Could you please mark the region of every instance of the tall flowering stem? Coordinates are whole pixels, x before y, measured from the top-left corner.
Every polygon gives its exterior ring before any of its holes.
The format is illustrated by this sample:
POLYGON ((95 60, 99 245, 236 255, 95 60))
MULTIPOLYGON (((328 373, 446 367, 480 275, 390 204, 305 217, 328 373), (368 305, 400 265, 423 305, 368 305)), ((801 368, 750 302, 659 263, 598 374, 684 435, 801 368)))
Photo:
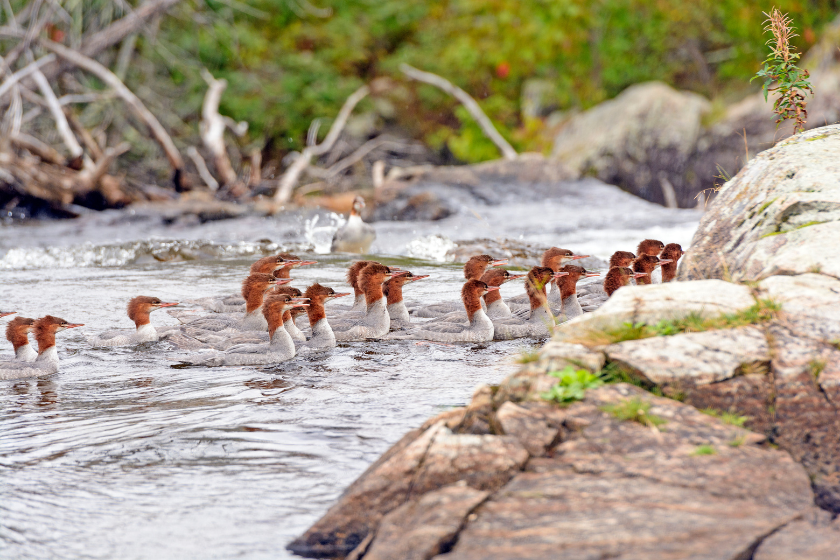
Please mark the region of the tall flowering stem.
POLYGON ((803 131, 807 120, 807 114, 805 96, 806 92, 814 93, 809 80, 809 72, 800 68, 795 64, 801 55, 791 48, 790 41, 797 36, 790 17, 775 8, 769 13, 763 13, 767 17, 764 30, 772 34, 772 38, 767 42, 771 51, 764 63, 762 68, 751 80, 764 79, 762 90, 766 101, 770 92, 777 92, 778 96, 774 102, 773 111, 778 117, 776 121, 777 125, 788 119, 794 120, 794 134, 803 131))

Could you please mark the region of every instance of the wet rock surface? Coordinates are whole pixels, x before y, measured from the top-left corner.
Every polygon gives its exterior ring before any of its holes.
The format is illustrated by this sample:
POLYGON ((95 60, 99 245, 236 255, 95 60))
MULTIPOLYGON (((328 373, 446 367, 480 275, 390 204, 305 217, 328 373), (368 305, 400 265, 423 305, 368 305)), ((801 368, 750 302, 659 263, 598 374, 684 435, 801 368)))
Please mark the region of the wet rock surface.
POLYGON ((818 510, 804 515, 803 519, 792 522, 765 539, 756 551, 753 560, 789 560, 796 559, 819 560, 832 560, 836 558, 840 549, 840 519, 832 520, 832 516, 825 511, 818 510))
POLYGON ((628 384, 609 385, 588 392, 584 400, 562 408, 505 385, 518 383, 513 375, 496 391, 478 390, 468 409, 488 411, 492 418, 488 434, 461 434, 467 409, 445 412, 405 438, 356 481, 333 508, 289 548, 307 556, 345 556, 358 546, 353 558, 628 558, 688 558, 705 552, 704 558, 743 559, 769 534, 813 510, 813 500, 807 474, 787 453, 764 446, 764 437, 740 427, 728 425, 685 404, 652 395, 628 384), (617 418, 608 408, 628 405, 647 407, 649 418, 656 418, 660 427, 617 418), (517 405, 501 396, 525 396, 517 405))

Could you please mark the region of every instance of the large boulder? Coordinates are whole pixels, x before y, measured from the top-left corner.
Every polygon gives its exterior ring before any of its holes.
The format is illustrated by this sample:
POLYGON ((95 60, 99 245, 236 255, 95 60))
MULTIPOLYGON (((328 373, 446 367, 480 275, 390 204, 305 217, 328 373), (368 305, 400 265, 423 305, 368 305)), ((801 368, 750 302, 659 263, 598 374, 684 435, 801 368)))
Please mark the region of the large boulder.
POLYGON ((678 202, 683 207, 693 206, 690 195, 683 189, 684 176, 689 159, 694 152, 702 129, 702 118, 711 108, 709 101, 694 93, 678 91, 660 82, 650 82, 629 87, 617 97, 571 118, 555 138, 552 156, 580 175, 595 176, 608 183, 615 184, 647 200, 665 204, 663 187, 666 183, 683 195, 678 202))
POLYGON ((831 125, 796 135, 759 154, 734 178, 722 188, 704 216, 691 244, 691 249, 681 261, 679 279, 725 278, 735 280, 757 280, 773 275, 793 275, 809 273, 822 273, 836 278, 840 277, 840 246, 834 242, 840 234, 840 125, 831 125))

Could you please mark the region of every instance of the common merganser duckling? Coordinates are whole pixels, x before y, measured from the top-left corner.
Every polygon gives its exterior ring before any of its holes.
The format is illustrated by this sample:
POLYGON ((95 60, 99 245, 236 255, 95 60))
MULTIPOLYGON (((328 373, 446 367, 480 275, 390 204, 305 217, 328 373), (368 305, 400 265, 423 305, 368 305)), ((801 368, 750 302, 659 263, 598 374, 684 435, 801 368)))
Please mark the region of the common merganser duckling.
POLYGON ((559 287, 559 291, 561 295, 561 308, 555 313, 558 317, 562 316, 566 321, 584 314, 584 312, 577 297, 577 283, 581 278, 599 277, 600 273, 589 272, 585 268, 573 265, 566 265, 561 268, 560 272, 566 272, 567 276, 558 278, 555 281, 559 287))
POLYGON ((48 315, 35 321, 33 329, 39 349, 37 358, 32 362, 10 361, 0 363, 0 379, 7 380, 50 375, 59 372, 59 359, 55 344, 55 334, 64 330, 84 326, 83 324, 72 324, 63 319, 48 315))
POLYGON ((665 245, 660 241, 652 239, 645 239, 638 244, 637 251, 638 258, 646 255, 658 257, 665 247, 665 245))
POLYGON ((358 278, 361 270, 375 261, 361 260, 353 262, 347 270, 346 277, 347 282, 352 288, 354 292, 354 301, 352 306, 337 305, 332 307, 329 314, 333 315, 337 313, 348 311, 363 313, 366 307, 364 291, 358 284, 358 278))
POLYGON ((279 255, 271 255, 259 259, 252 264, 249 270, 250 275, 259 273, 270 274, 282 268, 288 264, 287 260, 282 255, 278 254, 279 255))
POLYGON ((461 324, 444 321, 429 323, 422 323, 407 331, 395 331, 384 338, 391 340, 427 340, 445 342, 462 342, 471 343, 492 341, 494 333, 494 325, 481 306, 481 297, 489 292, 499 290, 499 287, 491 287, 479 280, 472 279, 467 281, 463 286, 461 292, 461 298, 467 314, 468 324, 461 324))
MULTIPOLYGON (((295 342, 306 342, 306 337, 303 332, 299 329, 295 323, 295 318, 298 314, 293 314, 293 310, 302 314, 305 310, 300 307, 287 307, 283 315, 283 326, 295 342)), ((275 287, 272 293, 277 294, 285 294, 295 298, 301 298, 303 295, 299 289, 286 285, 275 287)))
POLYGON ((633 262, 636 258, 636 255, 631 252, 627 251, 616 251, 611 257, 609 263, 609 268, 620 267, 631 267, 633 262))
POLYGON ((333 331, 327 319, 325 311, 325 304, 328 300, 351 295, 350 293, 337 293, 331 288, 326 287, 316 283, 309 287, 303 294, 309 299, 309 305, 306 309, 312 335, 307 342, 306 346, 314 350, 320 350, 332 348, 336 346, 336 339, 333 331))
MULTIPOLYGON (((511 311, 507 304, 502 300, 500 289, 487 292, 483 297, 482 307, 491 319, 491 320, 508 318, 513 316, 511 311)), ((511 274, 507 270, 499 268, 495 268, 485 272, 480 279, 491 287, 499 287, 503 284, 509 281, 525 277, 525 274, 511 274)), ((446 314, 429 322, 445 321, 459 323, 463 323, 467 320, 465 311, 459 311, 446 314)))
POLYGON ((673 281, 676 277, 679 259, 685 254, 680 245, 675 243, 668 243, 665 247, 661 254, 663 258, 670 261, 661 265, 662 281, 663 283, 673 281))
POLYGON ((635 278, 637 279, 648 275, 648 273, 642 272, 634 272, 630 267, 613 267, 608 272, 605 278, 604 285, 604 290, 610 297, 615 291, 624 286, 630 285, 631 280, 635 278))
MULTIPOLYGON (((571 250, 556 247, 552 247, 543 252, 540 266, 550 268, 555 272, 559 271, 562 266, 568 262, 589 257, 589 255, 574 255, 571 250)), ((527 293, 521 294, 509 299, 508 303, 515 306, 514 311, 516 315, 521 317, 530 312, 530 299, 527 293)), ((549 303, 552 309, 560 309, 562 304, 560 291, 555 280, 552 281, 548 288, 548 293, 549 303)))
POLYGON ((337 341, 355 341, 381 337, 389 332, 390 326, 390 319, 387 309, 387 304, 382 285, 389 278, 405 274, 407 271, 393 271, 388 267, 378 263, 370 263, 360 271, 357 283, 364 290, 366 302, 365 314, 359 318, 340 319, 331 323, 337 341))
MULTIPOLYGON (((480 280, 487 268, 498 267, 508 264, 508 259, 502 259, 498 260, 488 255, 476 255, 467 260, 463 268, 464 276, 466 280, 480 280)), ((416 303, 408 306, 410 314, 420 318, 438 318, 450 313, 460 311, 461 305, 456 302, 445 302, 424 306, 416 303)), ((481 299, 482 309, 485 302, 481 299)))
MULTIPOLYGON (((261 310, 265 293, 274 286, 289 283, 292 279, 277 279, 271 274, 258 273, 249 275, 242 283, 242 294, 246 301, 246 310, 244 315, 234 314, 220 314, 213 316, 205 316, 186 321, 184 316, 175 316, 183 322, 182 329, 186 328, 218 332, 227 330, 234 331, 245 331, 252 330, 261 331, 267 329, 267 323, 261 310)), ((185 333, 192 336, 189 332, 185 333)))
POLYGON ((429 275, 414 276, 409 270, 403 275, 392 277, 383 284, 383 292, 387 299, 387 308, 390 319, 390 329, 392 330, 409 327, 410 322, 410 316, 403 299, 403 288, 405 284, 424 279, 429 277, 429 275))
POLYGON ((129 301, 127 308, 127 315, 134 323, 136 328, 132 331, 127 329, 116 329, 104 332, 96 336, 88 337, 88 343, 94 347, 111 347, 129 345, 147 342, 155 342, 162 338, 150 322, 150 313, 158 309, 177 306, 178 302, 162 302, 158 297, 138 296, 129 301))
POLYGON ((290 274, 292 269, 297 267, 313 265, 318 263, 318 261, 306 260, 302 260, 299 256, 289 253, 281 253, 279 256, 287 261, 280 267, 273 272, 274 276, 277 278, 281 278, 285 279, 290 278, 290 274))
POLYGON ((493 320, 495 340, 506 340, 525 337, 536 337, 547 336, 555 324, 555 317, 549 308, 546 288, 553 279, 563 276, 568 276, 568 272, 564 271, 555 272, 549 267, 533 267, 529 272, 525 281, 526 292, 529 298, 530 310, 528 317, 524 319, 514 317, 493 320))
POLYGON ((330 252, 339 252, 365 254, 368 253, 371 245, 376 238, 376 234, 374 228, 363 221, 360 214, 366 205, 364 199, 360 196, 356 196, 353 202, 350 214, 346 223, 336 231, 333 237, 330 252))
POLYGON ((294 357, 296 353, 294 342, 283 327, 283 314, 287 307, 296 306, 304 306, 308 304, 292 302, 291 296, 284 294, 273 294, 266 297, 262 307, 262 311, 268 327, 270 342, 259 344, 238 344, 230 347, 223 354, 203 355, 197 355, 181 360, 182 364, 211 367, 238 365, 257 365, 274 364, 288 360, 294 357))
POLYGON ((658 257, 650 255, 643 255, 634 260, 633 267, 634 272, 646 273, 645 275, 637 278, 636 281, 637 285, 649 285, 653 283, 651 277, 654 270, 662 264, 672 262, 668 259, 661 259, 658 257))
MULTIPOLYGON (((18 316, 13 319, 7 324, 6 335, 7 340, 12 344, 15 351, 14 360, 24 362, 32 362, 37 358, 38 354, 29 343, 28 334, 34 327, 34 319, 18 316)), ((4 361, 8 360, 7 356, 2 356, 0 361, 4 361)))

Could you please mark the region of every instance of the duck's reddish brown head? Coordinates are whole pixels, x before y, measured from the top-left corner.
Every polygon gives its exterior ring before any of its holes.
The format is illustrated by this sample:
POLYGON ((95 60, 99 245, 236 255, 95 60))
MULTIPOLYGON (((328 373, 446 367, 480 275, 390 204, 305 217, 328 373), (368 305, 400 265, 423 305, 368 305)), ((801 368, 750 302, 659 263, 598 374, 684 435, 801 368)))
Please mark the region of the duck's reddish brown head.
POLYGON ((525 282, 525 289, 530 301, 531 309, 535 309, 545 304, 546 300, 546 288, 555 276, 555 272, 549 267, 541 267, 537 266, 532 268, 527 275, 525 282))
POLYGON ((74 324, 60 318, 48 315, 34 321, 33 329, 40 353, 55 345, 55 334, 63 330, 84 326, 83 324, 74 324))
POLYGON ((544 252, 541 261, 541 266, 551 268, 555 271, 559 270, 562 265, 567 261, 588 258, 590 255, 574 255, 573 252, 567 249, 552 247, 544 252))
POLYGON ((645 255, 654 256, 658 256, 666 246, 661 241, 650 239, 646 239, 639 243, 636 254, 640 257, 645 255))
POLYGON ((490 292, 500 289, 494 286, 490 286, 479 280, 471 279, 466 281, 461 290, 461 297, 467 313, 468 319, 472 321, 474 314, 481 309, 481 297, 490 292))
MULTIPOLYGON (((507 270, 500 268, 493 268, 488 270, 482 275, 481 280, 489 286, 494 286, 498 287, 509 281, 525 277, 527 275, 521 274, 512 274, 507 270)), ((488 293, 484 296, 486 305, 501 299, 501 294, 500 290, 495 290, 488 293)))
POLYGON ((662 279, 663 283, 672 281, 676 278, 678 263, 679 259, 685 254, 680 245, 675 243, 668 243, 662 252, 661 256, 663 260, 662 267, 662 279))
POLYGON ((364 268, 375 261, 360 260, 353 263, 347 270, 347 282, 354 290, 354 295, 357 296, 362 295, 364 292, 358 283, 358 278, 361 271, 364 268))
POLYGON ((635 260, 633 264, 633 271, 646 274, 637 279, 637 284, 641 284, 648 285, 652 283, 650 275, 655 269, 656 267, 660 266, 660 260, 658 257, 650 255, 642 255, 635 260))
MULTIPOLYGON (((286 285, 280 285, 275 287, 274 288, 272 294, 283 294, 288 295, 293 298, 303 296, 302 292, 297 288, 286 285)), ((283 321, 285 322, 292 319, 296 315, 292 312, 293 308, 289 307, 285 311, 283 315, 283 321)), ((295 309, 300 309, 300 312, 304 312, 302 308, 294 308, 295 309)))
POLYGON ((631 278, 640 278, 646 276, 646 273, 637 273, 628 267, 613 267, 608 272, 605 278, 604 285, 605 292, 610 296, 618 289, 629 284, 631 278))
POLYGON ((409 271, 401 271, 402 274, 394 276, 387 280, 383 285, 383 292, 387 299, 387 304, 389 305, 398 303, 403 300, 403 294, 402 290, 405 285, 415 281, 421 280, 429 277, 429 275, 415 275, 409 271))
POLYGON ((245 278, 242 285, 242 295, 246 302, 246 312, 253 312, 262 305, 265 292, 272 286, 283 283, 285 279, 276 279, 273 274, 258 273, 252 274, 245 278))
POLYGON ((365 201, 363 197, 357 195, 354 199, 351 210, 351 216, 360 216, 362 211, 366 206, 365 201))
POLYGON ((261 273, 267 273, 269 274, 283 267, 285 263, 285 259, 280 255, 270 255, 262 258, 253 263, 250 268, 250 274, 261 273))
POLYGON ((611 257, 609 263, 609 268, 618 267, 631 267, 636 255, 631 252, 627 251, 616 251, 611 257))
POLYGON ((308 287, 304 294, 305 298, 309 298, 309 306, 306 310, 309 320, 310 326, 314 326, 317 322, 326 317, 324 306, 325 302, 331 299, 351 295, 350 293, 341 293, 335 292, 332 288, 326 287, 317 283, 308 287))
POLYGON ((262 312, 268 324, 268 328, 269 338, 273 337, 274 332, 283 325, 283 315, 286 310, 291 304, 291 296, 287 294, 270 294, 264 298, 262 305, 262 312))
POLYGON ((365 295, 366 300, 366 304, 370 305, 384 296, 382 285, 387 279, 396 276, 405 274, 405 271, 397 271, 379 263, 371 262, 360 271, 358 278, 357 283, 365 295))
POLYGON ((488 255, 477 255, 470 258, 464 265, 464 277, 468 280, 473 279, 477 280, 481 278, 486 269, 489 267, 501 266, 507 264, 507 259, 498 260, 488 255))
POLYGON ((127 316, 139 327, 150 323, 149 314, 153 311, 161 308, 177 306, 179 302, 164 302, 157 297, 145 296, 137 296, 129 301, 127 305, 127 316))
POLYGON ((28 334, 33 328, 35 323, 34 319, 19 316, 14 318, 7 324, 6 333, 6 338, 13 346, 15 350, 29 343, 28 334))
POLYGON ((559 272, 566 272, 567 275, 556 279, 556 283, 560 287, 562 300, 576 293, 576 284, 580 279, 588 277, 597 277, 601 274, 587 271, 584 267, 573 265, 565 265, 560 268, 559 272))

